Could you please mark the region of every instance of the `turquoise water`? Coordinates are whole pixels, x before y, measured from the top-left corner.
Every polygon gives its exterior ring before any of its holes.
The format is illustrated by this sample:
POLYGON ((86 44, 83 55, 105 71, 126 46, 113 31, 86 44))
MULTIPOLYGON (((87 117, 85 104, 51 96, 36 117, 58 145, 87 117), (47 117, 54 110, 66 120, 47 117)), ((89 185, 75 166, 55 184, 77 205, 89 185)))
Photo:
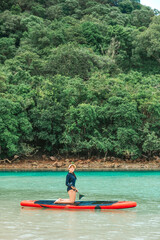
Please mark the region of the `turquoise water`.
POLYGON ((83 211, 43 209, 33 208, 22 208, 19 204, 21 200, 28 199, 55 199, 59 197, 64 198, 68 197, 64 183, 65 181, 66 172, 0 172, 0 240, 25 240, 29 239, 40 240, 56 239, 58 240, 81 239, 88 240, 93 239, 131 240, 151 240, 160 240, 160 172, 76 172, 78 180, 76 185, 80 192, 86 196, 82 200, 120 200, 137 201, 137 208, 122 210, 106 210, 102 211, 84 210, 83 211))

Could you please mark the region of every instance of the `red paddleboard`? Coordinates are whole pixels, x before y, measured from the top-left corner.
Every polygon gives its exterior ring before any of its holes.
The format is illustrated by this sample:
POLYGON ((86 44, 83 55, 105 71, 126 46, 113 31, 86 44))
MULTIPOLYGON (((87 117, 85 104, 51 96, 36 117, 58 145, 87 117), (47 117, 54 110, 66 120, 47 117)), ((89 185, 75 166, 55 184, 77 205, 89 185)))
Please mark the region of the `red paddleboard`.
POLYGON ((54 201, 56 200, 22 200, 20 204, 21 206, 30 207, 48 208, 57 209, 119 209, 132 208, 137 206, 137 203, 132 201, 75 201, 75 203, 73 204, 69 204, 59 203, 55 204, 54 201))

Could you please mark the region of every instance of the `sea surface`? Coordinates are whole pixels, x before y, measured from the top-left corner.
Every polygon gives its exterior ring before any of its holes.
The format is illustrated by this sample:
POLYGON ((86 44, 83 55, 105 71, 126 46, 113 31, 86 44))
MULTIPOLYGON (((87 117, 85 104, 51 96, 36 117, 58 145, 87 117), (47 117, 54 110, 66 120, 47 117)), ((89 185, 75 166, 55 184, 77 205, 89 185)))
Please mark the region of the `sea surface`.
POLYGON ((61 210, 20 207, 20 200, 35 200, 64 198, 68 197, 66 192, 65 179, 67 172, 0 172, 0 240, 48 240, 52 239, 59 240, 104 240, 102 239, 111 240, 160 240, 160 172, 155 171, 151 172, 91 172, 76 172, 77 178, 77 187, 80 193, 86 196, 81 200, 125 200, 137 202, 137 207, 132 209, 116 210, 61 210))

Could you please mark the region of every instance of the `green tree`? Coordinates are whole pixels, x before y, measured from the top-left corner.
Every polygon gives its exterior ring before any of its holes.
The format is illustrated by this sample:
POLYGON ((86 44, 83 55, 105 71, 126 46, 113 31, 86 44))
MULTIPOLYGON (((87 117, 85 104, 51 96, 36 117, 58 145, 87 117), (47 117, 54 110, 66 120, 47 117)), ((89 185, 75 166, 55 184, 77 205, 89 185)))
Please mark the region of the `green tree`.
POLYGON ((78 0, 66 0, 63 6, 63 10, 66 15, 71 15, 75 13, 76 8, 80 7, 79 6, 79 4, 78 0))
POLYGON ((124 13, 131 13, 132 12, 134 8, 132 2, 129 0, 124 0, 119 3, 119 7, 123 14, 124 13))
POLYGON ((86 41, 86 43, 90 46, 94 48, 92 49, 98 52, 102 51, 101 50, 101 48, 105 39, 97 25, 98 24, 95 24, 91 22, 84 22, 83 24, 82 22, 81 29, 82 33, 86 41))
POLYGON ((44 18, 46 14, 46 11, 42 4, 38 3, 34 3, 33 5, 32 3, 31 11, 33 14, 34 15, 44 18))
POLYGON ((58 5, 53 5, 47 8, 46 11, 46 15, 49 20, 59 19, 63 17, 64 15, 63 9, 63 5, 61 4, 56 4, 58 5))
POLYGON ((69 108, 66 114, 65 125, 65 130, 63 134, 63 138, 62 142, 64 145, 64 152, 80 153, 87 154, 89 158, 93 152, 94 153, 95 153, 99 151, 105 153, 112 149, 112 146, 109 140, 105 137, 103 137, 99 131, 100 123, 98 117, 98 107, 90 104, 86 104, 82 103, 83 104, 79 104, 76 108, 72 106, 69 108))
POLYGON ((32 127, 28 119, 26 114, 23 110, 19 102, 15 102, 11 100, 0 97, 0 139, 1 153, 1 157, 7 157, 5 156, 11 157, 15 154, 22 154, 23 152, 23 144, 28 141, 32 139, 32 135, 31 130, 32 132, 32 127))
POLYGON ((7 88, 6 83, 6 78, 7 78, 5 73, 2 71, 0 71, 0 93, 4 92, 6 89, 7 88))
POLYGON ((155 16, 152 22, 146 30, 137 34, 137 36, 135 40, 135 54, 139 55, 141 57, 145 56, 147 58, 151 58, 155 60, 159 63, 160 63, 160 16, 155 16))
POLYGON ((0 62, 3 63, 5 62, 5 60, 10 58, 14 57, 14 56, 16 52, 15 41, 16 40, 12 38, 8 38, 4 37, 5 38, 0 38, 0 62))
POLYGON ((14 74, 18 72, 27 71, 29 72, 26 74, 37 75, 43 74, 45 67, 45 62, 42 60, 40 58, 36 53, 29 51, 19 51, 19 52, 15 57, 14 59, 7 60, 5 64, 6 64, 7 68, 14 74))
POLYGON ((46 68, 46 72, 54 75, 59 74, 66 76, 74 77, 78 75, 79 76, 85 80, 89 78, 90 74, 94 71, 98 69, 109 69, 110 65, 112 65, 112 64, 111 60, 104 57, 99 56, 93 53, 93 51, 89 49, 83 48, 79 48, 76 46, 72 44, 68 44, 59 47, 53 50, 49 60, 48 61, 46 68))
POLYGON ((132 11, 131 16, 131 24, 137 27, 141 27, 143 26, 148 27, 151 22, 152 22, 152 18, 154 17, 154 13, 153 10, 145 8, 141 8, 143 9, 137 10, 132 11))
POLYGON ((149 154, 147 155, 152 156, 155 154, 158 154, 160 149, 160 137, 158 137, 156 133, 154 131, 150 131, 150 127, 148 123, 147 123, 144 128, 144 141, 142 147, 143 150, 145 154, 149 154))
POLYGON ((85 99, 85 92, 83 89, 83 84, 82 79, 76 78, 77 79, 72 79, 58 75, 53 78, 49 79, 44 79, 41 84, 36 90, 35 105, 29 112, 29 116, 33 124, 33 128, 34 138, 36 142, 36 145, 41 146, 44 150, 53 154, 55 152, 59 152, 61 147, 63 149, 62 142, 62 134, 64 130, 65 124, 65 118, 66 112, 70 105, 77 105, 80 99, 85 99))
POLYGON ((138 133, 133 129, 132 128, 128 128, 124 127, 126 128, 118 128, 117 131, 117 140, 115 142, 115 153, 119 155, 131 159, 129 158, 136 159, 140 154, 139 144, 140 142, 139 137, 140 137, 138 133))
POLYGON ((6 0, 1 0, 0 5, 0 12, 2 12, 6 10, 10 10, 13 5, 14 5, 16 1, 15 0, 11 0, 5 1, 6 0))

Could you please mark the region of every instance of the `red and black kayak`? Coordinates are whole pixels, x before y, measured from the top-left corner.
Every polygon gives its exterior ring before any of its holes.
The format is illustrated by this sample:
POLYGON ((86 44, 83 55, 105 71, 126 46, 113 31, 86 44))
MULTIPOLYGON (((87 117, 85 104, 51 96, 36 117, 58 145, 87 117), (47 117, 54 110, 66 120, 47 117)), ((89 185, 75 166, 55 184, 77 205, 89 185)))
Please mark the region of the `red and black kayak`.
POLYGON ((65 204, 63 203, 59 204, 55 204, 54 201, 56 200, 22 200, 20 204, 21 206, 32 207, 46 208, 59 209, 119 209, 132 208, 137 206, 137 204, 136 202, 128 201, 75 201, 75 203, 73 204, 65 204))

